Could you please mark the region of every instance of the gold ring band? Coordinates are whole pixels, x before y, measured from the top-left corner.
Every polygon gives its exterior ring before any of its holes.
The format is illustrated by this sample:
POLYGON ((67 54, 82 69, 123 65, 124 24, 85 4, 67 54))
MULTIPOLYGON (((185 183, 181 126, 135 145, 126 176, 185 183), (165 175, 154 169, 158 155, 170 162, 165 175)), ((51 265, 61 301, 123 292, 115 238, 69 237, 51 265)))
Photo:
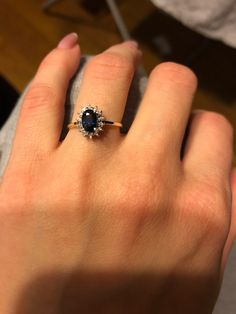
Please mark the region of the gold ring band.
MULTIPOLYGON (((105 125, 114 126, 122 128, 123 124, 122 126, 122 123, 109 121, 103 121, 105 125)), ((71 123, 67 125, 67 128, 70 129, 78 128, 78 123, 76 122, 72 123, 71 123)))

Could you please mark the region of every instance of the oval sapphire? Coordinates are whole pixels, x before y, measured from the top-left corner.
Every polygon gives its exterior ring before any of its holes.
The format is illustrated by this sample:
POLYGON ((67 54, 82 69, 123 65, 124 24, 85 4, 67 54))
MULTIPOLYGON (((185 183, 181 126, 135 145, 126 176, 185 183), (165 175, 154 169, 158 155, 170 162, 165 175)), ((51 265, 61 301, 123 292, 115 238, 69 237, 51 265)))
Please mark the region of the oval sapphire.
POLYGON ((82 118, 82 125, 85 131, 90 133, 94 133, 96 128, 97 128, 98 124, 98 118, 96 113, 91 109, 88 109, 83 113, 82 118))

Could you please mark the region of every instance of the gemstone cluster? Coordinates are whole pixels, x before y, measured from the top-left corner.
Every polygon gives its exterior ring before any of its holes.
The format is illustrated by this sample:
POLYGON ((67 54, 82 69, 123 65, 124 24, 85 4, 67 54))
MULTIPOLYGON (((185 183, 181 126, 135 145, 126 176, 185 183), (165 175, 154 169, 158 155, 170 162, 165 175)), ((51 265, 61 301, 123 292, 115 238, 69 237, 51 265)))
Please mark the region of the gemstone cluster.
POLYGON ((82 108, 82 110, 78 113, 78 117, 75 123, 77 124, 82 134, 87 137, 91 138, 95 136, 99 136, 99 134, 103 129, 105 119, 102 114, 102 111, 98 110, 98 108, 90 105, 86 105, 86 106, 82 108))

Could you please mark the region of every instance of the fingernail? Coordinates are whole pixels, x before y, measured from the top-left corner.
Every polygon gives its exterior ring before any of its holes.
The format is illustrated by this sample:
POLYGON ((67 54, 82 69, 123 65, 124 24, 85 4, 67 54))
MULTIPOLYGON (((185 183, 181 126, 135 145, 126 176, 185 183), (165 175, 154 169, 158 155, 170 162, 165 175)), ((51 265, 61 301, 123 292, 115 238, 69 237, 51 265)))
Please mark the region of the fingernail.
POLYGON ((68 49, 72 48, 76 45, 78 41, 78 37, 77 33, 69 33, 71 34, 66 35, 58 44, 57 48, 62 49, 68 49))
POLYGON ((124 42, 124 43, 132 48, 136 48, 137 49, 139 45, 137 41, 133 40, 128 40, 124 42))

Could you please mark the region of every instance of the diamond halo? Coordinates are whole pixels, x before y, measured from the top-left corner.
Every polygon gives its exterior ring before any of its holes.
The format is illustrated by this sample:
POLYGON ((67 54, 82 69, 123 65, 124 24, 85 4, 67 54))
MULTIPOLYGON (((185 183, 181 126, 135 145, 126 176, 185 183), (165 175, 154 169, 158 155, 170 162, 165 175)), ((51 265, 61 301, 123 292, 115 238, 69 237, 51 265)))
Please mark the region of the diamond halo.
POLYGON ((92 138, 95 136, 99 136, 103 129, 105 119, 102 114, 102 111, 97 108, 99 107, 95 107, 88 104, 84 107, 81 110, 78 114, 78 117, 75 123, 78 127, 81 133, 86 137, 92 138), (87 123, 84 121, 86 118, 85 116, 89 111, 91 116, 91 111, 94 115, 93 127, 89 126, 89 130, 86 130, 85 124, 87 123), (92 128, 92 132, 90 129, 92 128))

